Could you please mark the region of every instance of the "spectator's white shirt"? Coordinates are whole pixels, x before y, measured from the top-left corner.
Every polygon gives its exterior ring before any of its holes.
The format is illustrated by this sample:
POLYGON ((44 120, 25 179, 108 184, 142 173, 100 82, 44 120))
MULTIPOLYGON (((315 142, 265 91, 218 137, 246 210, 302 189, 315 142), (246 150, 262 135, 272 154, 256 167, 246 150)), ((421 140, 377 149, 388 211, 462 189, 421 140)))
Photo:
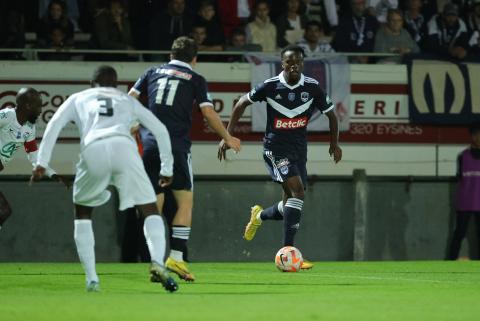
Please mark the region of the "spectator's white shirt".
POLYGON ((336 51, 331 47, 330 42, 324 39, 320 39, 313 51, 310 47, 309 43, 304 39, 303 39, 297 44, 304 50, 306 57, 311 56, 316 54, 327 53, 332 53, 336 51))
POLYGON ((397 9, 398 7, 398 0, 368 0, 367 3, 367 7, 372 8, 373 8, 378 21, 382 23, 386 23, 387 13, 390 8, 391 9, 397 9))
MULTIPOLYGON (((50 162, 52 151, 56 140, 62 128, 69 122, 74 122, 79 129, 81 138, 80 145, 82 149, 97 140, 113 136, 123 136, 129 138, 134 145, 134 140, 130 133, 131 126, 138 121, 153 133, 159 146, 161 162, 161 176, 173 176, 173 158, 171 152, 171 145, 167 129, 154 115, 134 98, 112 87, 96 87, 71 95, 58 109, 48 124, 40 148, 37 163, 44 167, 50 162)), ((121 157, 121 150, 118 155, 121 157)))

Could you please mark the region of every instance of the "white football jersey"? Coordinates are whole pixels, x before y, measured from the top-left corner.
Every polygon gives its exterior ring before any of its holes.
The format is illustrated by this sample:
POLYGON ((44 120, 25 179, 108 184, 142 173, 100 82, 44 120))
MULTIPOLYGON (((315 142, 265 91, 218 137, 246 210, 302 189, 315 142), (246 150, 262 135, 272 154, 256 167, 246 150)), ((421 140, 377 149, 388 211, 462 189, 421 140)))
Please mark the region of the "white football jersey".
MULTIPOLYGON (((134 98, 113 87, 94 87, 72 95, 62 104, 48 123, 39 151, 38 164, 44 167, 49 163, 55 142, 62 128, 72 120, 78 127, 81 138, 80 144, 82 150, 96 140, 114 136, 123 136, 128 137, 134 145, 135 142, 130 132, 132 125, 139 122, 153 133, 158 143, 162 165, 160 175, 165 176, 173 176, 173 159, 169 135, 165 126, 147 109, 134 98)), ((120 158, 122 151, 118 151, 120 158)))
POLYGON ((0 110, 0 162, 4 165, 11 161, 16 150, 25 144, 26 146, 27 152, 36 150, 35 137, 35 126, 27 121, 24 125, 19 124, 16 115, 16 110, 12 108, 8 108, 0 110), (33 145, 32 150, 28 150, 28 145, 33 145))

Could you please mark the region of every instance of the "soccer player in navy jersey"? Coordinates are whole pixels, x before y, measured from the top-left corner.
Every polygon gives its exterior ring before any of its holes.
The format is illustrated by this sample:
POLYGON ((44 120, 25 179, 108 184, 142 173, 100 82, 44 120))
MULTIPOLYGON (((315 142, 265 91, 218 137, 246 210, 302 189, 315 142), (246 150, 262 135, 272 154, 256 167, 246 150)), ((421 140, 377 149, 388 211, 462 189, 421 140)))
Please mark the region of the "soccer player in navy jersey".
MULTIPOLYGON (((342 151, 338 144, 338 123, 334 111, 334 104, 320 87, 318 81, 302 74, 304 55, 303 48, 292 44, 281 51, 282 71, 278 76, 266 80, 258 85, 247 94, 241 97, 234 107, 227 130, 232 134, 237 123, 247 107, 255 102, 267 101, 267 119, 263 157, 269 172, 273 180, 281 184, 283 189, 283 200, 265 209, 258 205, 252 206, 250 220, 245 229, 244 238, 248 241, 253 239, 257 230, 264 220, 283 220, 284 233, 283 242, 284 246, 294 246, 294 238, 299 226, 307 177, 306 165, 307 155, 307 124, 312 115, 317 111, 326 115, 329 119, 330 135, 330 145, 329 152, 336 163, 342 159, 342 151)), ((225 158, 228 145, 222 141, 219 148, 218 155, 220 161, 225 158)), ((313 267, 312 262, 304 261, 301 269, 308 269, 313 267)))
MULTIPOLYGON (((194 281, 194 276, 189 270, 184 260, 184 254, 187 249, 187 241, 190 235, 193 200, 193 181, 190 149, 191 145, 190 132, 192 121, 192 109, 195 101, 199 106, 203 116, 211 127, 223 140, 225 144, 236 151, 240 151, 240 140, 228 133, 218 115, 214 110, 212 101, 208 93, 206 80, 191 68, 196 64, 197 46, 193 39, 186 37, 179 37, 173 42, 171 52, 171 59, 169 63, 147 69, 130 90, 129 94, 137 98, 142 94, 146 94, 148 98, 148 107, 166 126, 170 135, 174 164, 173 183, 168 187, 172 190, 177 206, 177 211, 172 223, 172 234, 170 243, 171 251, 166 263, 167 268, 186 281, 194 281)), ((157 206, 163 210, 164 200, 164 188, 158 185, 160 160, 159 153, 154 137, 150 131, 142 127, 140 133, 144 151, 143 160, 146 169, 157 195, 157 206)))

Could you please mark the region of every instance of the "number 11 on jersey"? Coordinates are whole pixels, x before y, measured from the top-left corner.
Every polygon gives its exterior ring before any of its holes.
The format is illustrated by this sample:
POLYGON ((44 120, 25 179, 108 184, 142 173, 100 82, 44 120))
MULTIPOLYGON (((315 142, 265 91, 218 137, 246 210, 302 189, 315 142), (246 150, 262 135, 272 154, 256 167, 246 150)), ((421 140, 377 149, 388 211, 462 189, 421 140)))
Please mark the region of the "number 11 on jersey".
POLYGON ((175 96, 179 82, 179 80, 170 79, 166 78, 160 78, 157 82, 159 85, 157 92, 155 103, 161 105, 172 106, 175 96), (165 96, 165 92, 167 92, 166 94, 165 96), (166 100, 165 98, 166 95, 166 100))

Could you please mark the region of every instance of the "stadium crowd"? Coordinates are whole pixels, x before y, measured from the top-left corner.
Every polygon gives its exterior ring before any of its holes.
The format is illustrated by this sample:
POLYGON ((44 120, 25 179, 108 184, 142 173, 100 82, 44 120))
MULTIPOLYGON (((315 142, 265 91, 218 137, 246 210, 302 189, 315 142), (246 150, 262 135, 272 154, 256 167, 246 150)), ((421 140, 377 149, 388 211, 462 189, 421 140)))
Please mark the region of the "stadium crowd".
MULTIPOLYGON (((277 51, 288 45, 297 43, 310 55, 336 52, 355 53, 389 53, 397 56, 374 58, 357 54, 350 58, 352 62, 361 63, 372 62, 399 63, 407 54, 419 54, 423 56, 460 61, 480 59, 480 0, 403 0, 188 0, 37 0, 38 5, 31 5, 28 0, 1 1, 0 8, 0 48, 31 48, 58 49, 56 53, 42 53, 38 58, 46 60, 70 60, 73 56, 62 49, 155 50, 169 50, 173 40, 180 36, 190 36, 195 40, 201 51, 277 51)), ((137 60, 138 56, 127 53, 123 55, 107 56, 84 56, 79 59, 110 60, 137 60)), ((0 53, 2 59, 24 59, 23 53, 0 53)), ((212 56, 213 61, 220 56, 212 56)))

